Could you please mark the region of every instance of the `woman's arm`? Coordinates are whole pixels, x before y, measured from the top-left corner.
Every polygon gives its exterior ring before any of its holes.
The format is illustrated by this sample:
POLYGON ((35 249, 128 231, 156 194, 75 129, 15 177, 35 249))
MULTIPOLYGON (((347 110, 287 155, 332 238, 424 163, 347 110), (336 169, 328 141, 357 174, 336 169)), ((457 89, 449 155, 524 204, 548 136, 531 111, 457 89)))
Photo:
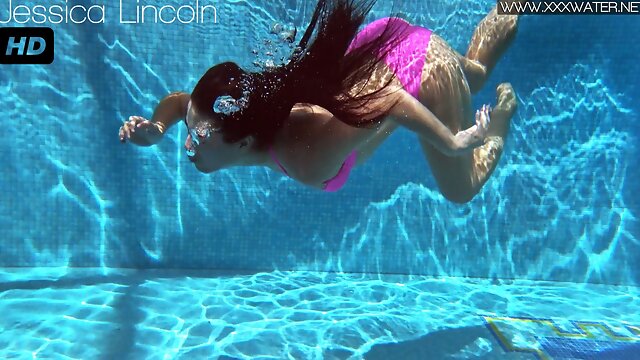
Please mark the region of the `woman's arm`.
POLYGON ((120 129, 119 135, 122 142, 129 141, 137 145, 144 146, 150 146, 159 142, 166 131, 172 126, 180 120, 186 117, 190 95, 183 92, 174 92, 163 98, 157 106, 152 117, 151 121, 139 116, 131 116, 120 129))
POLYGON ((173 92, 162 99, 156 108, 152 117, 151 122, 156 123, 163 135, 167 129, 186 117, 190 95, 183 92, 173 92))
POLYGON ((395 105, 391 108, 389 113, 398 124, 416 133, 420 136, 426 139, 440 151, 446 155, 451 156, 457 156, 468 152, 484 143, 489 123, 489 107, 485 106, 482 110, 476 113, 476 124, 468 129, 461 131, 454 135, 432 112, 416 99, 404 90, 398 90, 389 95, 395 105))

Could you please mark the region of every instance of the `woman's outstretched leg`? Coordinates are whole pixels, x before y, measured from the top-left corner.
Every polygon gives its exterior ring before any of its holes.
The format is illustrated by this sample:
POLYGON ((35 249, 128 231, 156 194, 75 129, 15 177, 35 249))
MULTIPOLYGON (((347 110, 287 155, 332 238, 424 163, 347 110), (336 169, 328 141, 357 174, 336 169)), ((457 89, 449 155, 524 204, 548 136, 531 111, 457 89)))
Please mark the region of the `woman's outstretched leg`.
POLYGON ((472 94, 478 92, 483 86, 492 70, 503 54, 511 44, 517 33, 518 15, 499 15, 495 6, 489 13, 478 25, 475 30, 465 57, 460 56, 460 60, 469 84, 470 90, 472 94))

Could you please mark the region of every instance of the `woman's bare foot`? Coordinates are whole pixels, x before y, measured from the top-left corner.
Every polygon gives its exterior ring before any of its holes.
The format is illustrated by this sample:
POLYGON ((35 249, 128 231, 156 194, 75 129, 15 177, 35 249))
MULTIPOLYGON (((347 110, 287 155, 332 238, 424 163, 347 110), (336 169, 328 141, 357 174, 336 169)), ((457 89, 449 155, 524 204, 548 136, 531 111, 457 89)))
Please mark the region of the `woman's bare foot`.
POLYGON ((491 120, 487 135, 487 137, 498 136, 502 138, 506 137, 508 132, 511 119, 515 112, 517 107, 517 102, 514 90, 510 83, 502 83, 496 88, 497 99, 497 103, 491 114, 491 120))

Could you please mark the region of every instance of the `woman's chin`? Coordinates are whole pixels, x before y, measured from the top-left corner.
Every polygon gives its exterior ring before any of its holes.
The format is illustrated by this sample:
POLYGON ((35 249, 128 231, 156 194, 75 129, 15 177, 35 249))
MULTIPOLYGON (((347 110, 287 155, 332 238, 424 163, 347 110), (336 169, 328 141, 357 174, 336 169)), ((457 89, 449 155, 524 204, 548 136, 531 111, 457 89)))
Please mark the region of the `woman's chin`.
POLYGON ((212 167, 208 167, 202 164, 195 162, 194 165, 199 172, 207 174, 210 173, 214 172, 218 169, 212 167))

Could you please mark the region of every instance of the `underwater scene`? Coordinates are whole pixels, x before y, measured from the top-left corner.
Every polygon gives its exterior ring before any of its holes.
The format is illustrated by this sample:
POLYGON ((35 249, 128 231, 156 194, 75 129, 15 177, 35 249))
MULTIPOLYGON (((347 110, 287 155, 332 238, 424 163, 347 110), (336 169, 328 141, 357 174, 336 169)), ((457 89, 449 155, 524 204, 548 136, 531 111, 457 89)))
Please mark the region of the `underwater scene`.
POLYGON ((492 0, 117 0, 0 0, 0 81, 6 127, 0 142, 3 170, 0 180, 0 359, 640 359, 640 264, 639 105, 640 6, 631 1, 603 2, 492 0))

